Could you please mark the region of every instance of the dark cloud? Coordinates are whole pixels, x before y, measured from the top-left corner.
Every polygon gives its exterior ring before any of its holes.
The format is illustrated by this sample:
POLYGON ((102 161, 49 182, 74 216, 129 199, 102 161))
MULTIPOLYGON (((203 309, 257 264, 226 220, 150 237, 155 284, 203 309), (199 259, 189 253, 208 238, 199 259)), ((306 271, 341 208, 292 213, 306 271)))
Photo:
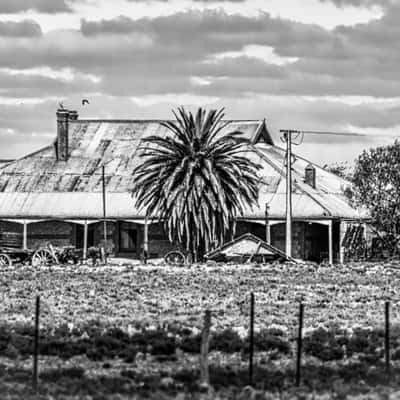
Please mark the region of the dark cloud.
POLYGON ((25 20, 20 22, 6 21, 0 21, 0 36, 7 37, 24 37, 28 38, 41 36, 42 34, 40 25, 33 21, 29 20, 25 20))
POLYGON ((31 10, 43 13, 49 13, 49 14, 65 12, 72 12, 72 9, 69 3, 75 0, 10 0, 1 0, 0 5, 0 14, 17 13, 26 11, 31 10))
POLYGON ((96 21, 81 20, 81 31, 52 31, 33 44, 28 41, 0 42, 0 66, 20 69, 47 65, 57 69, 68 67, 87 73, 92 73, 103 78, 100 88, 104 93, 127 96, 134 95, 189 92, 194 94, 236 96, 246 93, 309 95, 364 95, 384 97, 396 97, 400 92, 400 82, 398 70, 400 54, 394 51, 400 31, 397 21, 400 17, 399 9, 394 8, 381 19, 352 27, 339 27, 333 30, 327 30, 315 25, 304 24, 273 17, 265 13, 255 17, 227 14, 220 10, 190 11, 162 17, 133 20, 127 17, 96 21), (278 56, 297 58, 296 62, 286 65, 272 65, 261 59, 244 55, 235 58, 229 57, 215 59, 216 54, 238 52, 248 45, 257 45, 262 53, 262 49, 273 48, 278 56), (210 84, 201 85, 192 80, 192 76, 201 77, 210 84))

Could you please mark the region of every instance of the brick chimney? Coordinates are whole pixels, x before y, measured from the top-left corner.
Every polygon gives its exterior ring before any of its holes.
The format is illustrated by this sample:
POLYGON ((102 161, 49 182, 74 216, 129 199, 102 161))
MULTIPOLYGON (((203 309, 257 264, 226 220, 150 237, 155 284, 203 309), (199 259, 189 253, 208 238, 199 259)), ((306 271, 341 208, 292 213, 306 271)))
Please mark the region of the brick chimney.
POLYGON ((311 164, 308 164, 306 168, 305 169, 305 178, 304 182, 311 186, 311 187, 316 188, 316 171, 315 167, 311 164))
POLYGON ((57 161, 67 161, 69 154, 69 121, 74 121, 78 119, 78 115, 77 111, 68 111, 70 110, 59 108, 56 113, 57 119, 57 132, 56 151, 57 161))

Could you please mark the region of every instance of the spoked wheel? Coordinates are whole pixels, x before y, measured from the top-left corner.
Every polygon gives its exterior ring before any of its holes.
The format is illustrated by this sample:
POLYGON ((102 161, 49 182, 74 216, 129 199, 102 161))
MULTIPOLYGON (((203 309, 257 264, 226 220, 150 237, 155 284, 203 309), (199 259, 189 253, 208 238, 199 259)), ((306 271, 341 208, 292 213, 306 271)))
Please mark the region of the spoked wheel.
POLYGON ((164 259, 167 264, 173 266, 180 266, 184 265, 185 261, 185 256, 179 251, 171 251, 165 255, 164 259))
POLYGON ((40 249, 36 251, 32 257, 32 266, 47 266, 52 265, 57 263, 57 260, 49 250, 45 249, 40 249))
POLYGON ((12 261, 10 257, 6 254, 0 254, 0 268, 9 267, 13 266, 12 265, 12 261))

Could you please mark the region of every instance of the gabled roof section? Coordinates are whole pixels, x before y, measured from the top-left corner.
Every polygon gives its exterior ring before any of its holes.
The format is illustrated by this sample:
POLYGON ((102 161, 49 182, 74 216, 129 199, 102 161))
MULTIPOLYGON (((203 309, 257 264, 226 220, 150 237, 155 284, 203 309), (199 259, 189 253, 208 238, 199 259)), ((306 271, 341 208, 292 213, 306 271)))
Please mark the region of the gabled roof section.
POLYGON ((273 146, 274 144, 272 137, 267 127, 266 120, 264 119, 258 130, 255 135, 252 141, 253 144, 262 143, 268 144, 273 146))
MULTIPOLYGON (((53 144, 31 154, 10 163, 0 169, 0 192, 98 192, 102 191, 101 180, 101 165, 105 164, 107 192, 129 192, 132 187, 132 172, 139 162, 138 149, 141 142, 144 138, 153 135, 164 137, 171 132, 162 125, 160 120, 78 120, 69 122, 69 157, 67 161, 57 161, 53 144)), ((253 141, 263 129, 263 121, 237 120, 230 121, 220 134, 227 134, 234 131, 241 131, 243 136, 253 141)))
POLYGON ((259 255, 276 256, 284 259, 288 259, 285 253, 252 234, 250 233, 246 233, 214 250, 210 252, 205 255, 206 258, 211 259, 215 257, 220 255, 231 256, 231 257, 236 256, 251 255, 255 254, 259 255))
MULTIPOLYGON (((315 164, 311 163, 316 169, 316 188, 305 183, 305 169, 311 162, 295 154, 295 161, 292 166, 292 210, 293 218, 302 219, 323 219, 342 218, 351 220, 368 219, 368 213, 362 209, 357 209, 351 206, 345 194, 346 189, 351 188, 351 183, 323 169, 315 164)), ((265 208, 268 203, 270 219, 284 219, 286 214, 286 183, 285 150, 278 147, 260 143, 253 146, 254 151, 249 151, 247 156, 263 167, 259 173, 260 177, 260 187, 258 205, 252 209, 248 206, 243 216, 243 218, 265 219, 265 208)))

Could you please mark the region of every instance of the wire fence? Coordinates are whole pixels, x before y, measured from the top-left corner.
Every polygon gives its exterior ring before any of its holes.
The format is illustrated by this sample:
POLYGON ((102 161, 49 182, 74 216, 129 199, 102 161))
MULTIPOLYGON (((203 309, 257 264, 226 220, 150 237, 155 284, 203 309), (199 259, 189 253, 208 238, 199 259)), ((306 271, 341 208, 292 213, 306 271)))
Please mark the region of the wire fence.
MULTIPOLYGON (((296 347, 294 365, 295 363, 295 372, 293 384, 297 387, 301 386, 302 378, 302 359, 303 355, 304 325, 304 320, 307 313, 306 303, 298 302, 297 325, 297 334, 295 339, 296 347)), ((251 387, 256 383, 254 379, 254 372, 256 367, 255 362, 255 312, 257 304, 255 295, 252 291, 249 295, 249 326, 247 338, 248 344, 248 383, 251 387)), ((34 329, 32 373, 32 386, 34 391, 37 392, 39 387, 39 368, 40 346, 40 311, 41 300, 39 294, 35 301, 34 329)), ((209 385, 210 378, 208 369, 209 363, 208 359, 211 321, 212 312, 209 310, 205 311, 204 325, 201 334, 200 361, 200 368, 201 376, 200 380, 209 385)), ((387 377, 389 378, 391 373, 391 352, 390 343, 391 325, 390 316, 391 302, 387 300, 384 303, 384 336, 383 340, 384 370, 387 377)))

